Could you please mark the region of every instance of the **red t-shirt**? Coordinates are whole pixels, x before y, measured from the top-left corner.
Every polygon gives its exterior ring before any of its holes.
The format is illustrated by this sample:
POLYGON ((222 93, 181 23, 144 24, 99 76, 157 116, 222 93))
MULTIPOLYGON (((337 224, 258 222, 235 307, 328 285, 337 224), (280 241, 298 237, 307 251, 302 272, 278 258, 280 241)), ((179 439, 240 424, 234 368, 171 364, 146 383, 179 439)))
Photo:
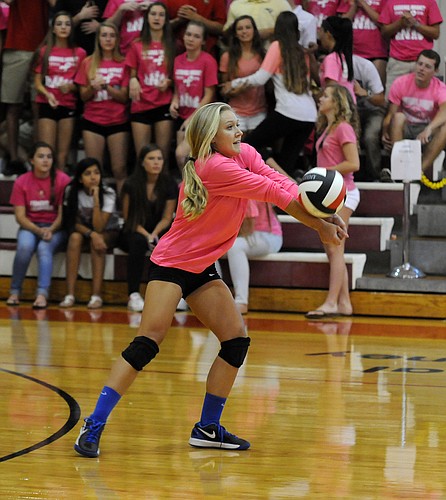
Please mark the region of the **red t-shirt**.
POLYGON ((172 90, 170 86, 166 91, 162 92, 156 87, 164 80, 170 78, 167 68, 164 49, 161 42, 152 42, 149 46, 147 50, 143 50, 143 46, 142 42, 136 41, 131 45, 126 58, 126 64, 131 68, 137 70, 137 77, 140 83, 141 89, 140 101, 131 101, 131 113, 137 113, 163 106, 169 104, 172 99, 172 90))
POLYGON ((186 53, 181 54, 175 58, 174 67, 174 82, 179 98, 179 117, 185 120, 199 107, 199 103, 203 97, 205 88, 217 85, 218 81, 217 62, 211 55, 205 52, 201 52, 197 59, 193 61, 189 61, 186 53))
POLYGON ((24 206, 26 211, 26 217, 34 223, 45 223, 52 224, 57 217, 59 207, 62 203, 65 188, 71 180, 68 175, 60 170, 57 170, 54 185, 54 201, 51 205, 51 180, 49 176, 44 179, 37 178, 32 171, 19 176, 14 183, 12 192, 10 198, 10 204, 14 206, 24 206))
MULTIPOLYGON (((84 103, 84 112, 83 117, 87 120, 103 126, 123 124, 128 121, 127 104, 114 100, 107 90, 100 90, 95 92, 94 97, 84 103)), ((97 72, 103 76, 108 85, 120 87, 128 87, 129 83, 129 78, 128 69, 123 61, 119 62, 111 60, 103 60, 100 64, 97 72)), ((85 86, 89 86, 88 70, 91 62, 91 58, 86 58, 82 63, 75 78, 75 83, 85 86)))
MULTIPOLYGON (((75 110, 77 98, 77 94, 74 92, 64 94, 59 88, 62 84, 73 84, 75 76, 79 68, 81 63, 86 56, 85 50, 79 47, 73 49, 67 48, 53 47, 49 55, 47 73, 45 76, 44 85, 56 98, 60 105, 75 110)), ((42 47, 40 51, 40 58, 34 72, 41 74, 42 70, 42 60, 46 47, 42 47)), ((41 103, 48 103, 48 99, 43 95, 39 93, 36 96, 36 102, 41 103)))
POLYGON ((20 0, 12 3, 10 7, 7 32, 4 49, 10 49, 28 51, 35 51, 39 45, 44 39, 48 29, 48 4, 47 0, 20 0))

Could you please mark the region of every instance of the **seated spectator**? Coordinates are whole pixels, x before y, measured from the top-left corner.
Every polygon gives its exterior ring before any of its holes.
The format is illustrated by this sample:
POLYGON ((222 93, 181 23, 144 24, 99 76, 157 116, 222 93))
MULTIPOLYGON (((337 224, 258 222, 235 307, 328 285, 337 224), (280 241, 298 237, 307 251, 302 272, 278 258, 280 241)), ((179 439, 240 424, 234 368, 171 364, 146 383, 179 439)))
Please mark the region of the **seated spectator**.
POLYGON ((433 163, 435 159, 446 146, 446 85, 434 76, 439 67, 440 57, 438 53, 432 50, 424 50, 419 53, 414 72, 400 77, 395 80, 390 88, 388 99, 389 103, 388 111, 383 123, 382 138, 384 144, 388 151, 392 149, 394 142, 404 139, 417 139, 421 141, 423 150, 422 157, 422 170, 426 173, 433 163))
POLYGON ((139 292, 147 252, 153 250, 159 238, 171 225, 177 205, 178 189, 176 181, 172 178, 164 167, 164 158, 160 147, 154 144, 149 144, 141 149, 134 171, 125 182, 122 193, 122 204, 125 223, 121 236, 120 246, 128 252, 127 267, 127 279, 129 299, 128 308, 133 311, 143 311, 144 301, 139 292))
POLYGON ((263 202, 249 200, 245 217, 238 236, 230 250, 227 253, 230 274, 234 289, 234 296, 236 304, 242 315, 248 313, 249 295, 249 278, 250 274, 249 261, 250 257, 262 256, 271 253, 278 252, 282 246, 282 228, 274 210, 271 204, 263 202))
POLYGON ((276 103, 275 110, 268 114, 265 120, 245 138, 246 142, 262 152, 266 159, 265 147, 274 147, 278 139, 283 139, 283 143, 277 155, 273 154, 279 165, 292 177, 296 169, 299 155, 302 150, 307 139, 313 130, 317 115, 316 105, 310 91, 310 73, 313 66, 314 56, 305 52, 299 44, 299 29, 297 17, 291 12, 282 12, 277 18, 274 35, 275 39, 270 46, 259 70, 250 76, 239 78, 226 83, 223 88, 226 93, 232 88, 251 86, 262 86, 271 78, 273 82, 276 103))
MULTIPOLYGON (((357 142, 359 133, 359 118, 350 93, 344 86, 330 84, 324 90, 319 102, 319 115, 317 127, 318 138, 316 143, 317 159, 317 165, 324 168, 337 170, 343 175, 347 190, 347 196, 344 205, 338 214, 348 227, 349 220, 359 204, 360 194, 354 183, 354 174, 360 166, 357 142)), ((344 258, 345 240, 342 240, 341 245, 323 244, 330 264, 329 289, 324 302, 315 310, 306 313, 307 318, 316 320, 336 316, 350 316, 352 312, 352 306, 349 291, 348 273, 344 258)))
MULTIPOLYGON (((265 55, 265 51, 254 19, 247 14, 236 19, 227 32, 228 40, 228 51, 223 53, 220 60, 220 66, 221 82, 225 82, 240 77, 248 76, 256 72, 260 67, 265 55)), ((230 105, 236 113, 240 121, 239 127, 245 134, 254 129, 266 118, 267 106, 264 86, 256 86, 256 87, 231 89, 225 95, 230 105)))
POLYGON ((273 38, 275 23, 279 14, 283 12, 292 10, 290 5, 287 0, 263 0, 260 2, 257 0, 238 0, 231 3, 229 7, 226 23, 224 27, 225 33, 230 28, 237 18, 244 15, 249 15, 254 19, 260 35, 263 40, 267 40, 273 38))
POLYGON ((145 12, 152 2, 149 0, 109 0, 103 14, 103 17, 117 26, 120 34, 120 41, 119 50, 125 56, 131 44, 139 36, 142 29, 145 12))
POLYGON ((19 227, 17 238, 17 249, 14 259, 10 295, 7 301, 8 306, 18 306, 23 282, 32 257, 36 253, 38 264, 38 272, 36 298, 33 304, 34 309, 46 309, 51 281, 53 265, 53 254, 62 246, 66 239, 66 233, 61 230, 63 193, 66 186, 70 181, 68 175, 56 168, 53 149, 45 142, 37 142, 32 149, 29 160, 32 166, 32 170, 18 177, 14 184, 9 203, 14 206, 15 217, 19 227))
POLYGON ((369 60, 374 64, 379 73, 382 83, 385 84, 386 76, 386 68, 388 56, 388 43, 382 36, 378 19, 385 2, 385 0, 355 0, 353 1, 345 1, 340 4, 338 12, 343 13, 343 17, 347 17, 352 21, 353 31, 353 54, 369 60))
POLYGON ((66 170, 76 118, 77 96, 78 89, 74 82, 74 78, 81 63, 86 56, 86 52, 81 48, 74 45, 72 25, 72 18, 67 12, 62 11, 55 14, 43 45, 37 52, 37 63, 34 68, 34 85, 37 92, 36 101, 38 108, 37 134, 39 140, 46 142, 56 150, 58 168, 66 170))
POLYGON ((57 0, 54 12, 65 11, 69 12, 73 19, 74 33, 75 44, 85 50, 88 55, 92 54, 94 50, 95 38, 96 32, 100 24, 103 20, 103 13, 108 1, 109 0, 57 0))
POLYGON ((353 35, 351 19, 334 16, 330 16, 323 21, 320 32, 320 45, 329 53, 324 58, 320 66, 320 84, 323 89, 330 84, 338 84, 346 87, 349 91, 356 104, 356 98, 354 90, 354 77, 352 57, 353 53, 353 35))
POLYGON ((82 251, 90 251, 91 255, 92 281, 92 294, 87 306, 90 309, 97 309, 102 307, 103 302, 101 296, 106 254, 107 250, 113 247, 117 239, 119 229, 118 218, 116 211, 116 192, 110 187, 104 185, 102 179, 102 172, 99 162, 93 158, 85 158, 78 163, 73 179, 65 191, 63 217, 63 224, 69 234, 66 256, 66 274, 67 294, 59 305, 63 308, 72 307, 75 303, 75 290, 82 251))
POLYGON ((172 77, 175 54, 175 46, 168 18, 167 7, 161 2, 154 2, 149 7, 146 12, 140 38, 131 45, 126 58, 126 63, 130 69, 131 125, 135 151, 139 152, 143 146, 156 140, 163 153, 164 158, 169 159, 173 134, 173 122, 169 110, 172 97, 172 77))
POLYGON ((386 97, 392 84, 397 77, 414 71, 418 55, 423 50, 433 48, 434 40, 439 38, 441 24, 443 19, 436 0, 419 0, 409 3, 405 0, 387 0, 385 3, 378 19, 383 37, 390 41, 390 50, 386 73, 386 97))
POLYGON ((106 145, 108 148, 112 173, 115 178, 118 194, 127 175, 127 155, 130 136, 130 125, 127 109, 129 77, 124 58, 119 51, 119 31, 113 23, 106 21, 100 25, 97 33, 95 50, 92 55, 84 60, 75 79, 76 83, 80 85, 80 95, 84 105, 84 111, 81 123, 82 134, 86 157, 95 157, 102 166, 106 145))
POLYGON ((170 107, 170 113, 176 121, 176 158, 178 167, 181 172, 190 149, 185 139, 185 130, 194 112, 199 108, 213 101, 215 97, 215 93, 218 82, 218 69, 216 60, 209 54, 203 50, 206 38, 206 27, 202 22, 190 21, 187 26, 184 36, 184 44, 187 51, 177 56, 174 62, 174 93, 170 107))
POLYGON ((376 67, 372 62, 359 56, 353 55, 354 83, 354 87, 357 100, 357 108, 361 123, 361 143, 365 153, 366 163, 363 167, 361 164, 361 180, 370 181, 380 180, 387 181, 386 174, 387 169, 383 172, 382 168, 381 141, 381 133, 383 121, 386 112, 387 104, 384 97, 384 88, 382 84, 380 76, 376 67))

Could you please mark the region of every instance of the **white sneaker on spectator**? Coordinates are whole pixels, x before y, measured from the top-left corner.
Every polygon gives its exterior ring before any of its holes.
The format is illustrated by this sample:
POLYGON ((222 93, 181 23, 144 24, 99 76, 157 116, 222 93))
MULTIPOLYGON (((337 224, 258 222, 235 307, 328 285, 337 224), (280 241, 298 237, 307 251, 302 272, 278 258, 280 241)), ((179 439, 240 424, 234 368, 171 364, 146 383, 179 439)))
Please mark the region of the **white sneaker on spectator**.
POLYGON ((133 292, 135 293, 130 294, 128 304, 127 306, 129 310, 136 312, 141 312, 143 309, 144 305, 144 301, 142 297, 138 292, 133 292))
POLYGON ((180 311, 185 311, 189 310, 189 307, 186 301, 182 298, 181 298, 178 304, 176 309, 180 311))

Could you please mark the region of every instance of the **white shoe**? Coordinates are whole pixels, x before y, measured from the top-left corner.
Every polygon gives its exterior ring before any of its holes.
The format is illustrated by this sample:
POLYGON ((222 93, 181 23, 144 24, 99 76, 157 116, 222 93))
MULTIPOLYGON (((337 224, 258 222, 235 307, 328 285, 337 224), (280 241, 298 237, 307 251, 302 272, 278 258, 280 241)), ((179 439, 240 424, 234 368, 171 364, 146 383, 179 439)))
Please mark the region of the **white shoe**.
POLYGON ((63 300, 63 301, 59 303, 59 307, 64 308, 69 308, 74 306, 75 302, 75 297, 72 295, 66 295, 63 300))
POLYGON ((133 292, 135 293, 130 294, 128 303, 127 308, 132 311, 137 312, 141 312, 143 309, 144 305, 144 301, 142 297, 138 292, 133 292))
POLYGON ((180 311, 185 311, 189 310, 189 307, 186 301, 182 298, 181 298, 178 304, 176 309, 180 311))

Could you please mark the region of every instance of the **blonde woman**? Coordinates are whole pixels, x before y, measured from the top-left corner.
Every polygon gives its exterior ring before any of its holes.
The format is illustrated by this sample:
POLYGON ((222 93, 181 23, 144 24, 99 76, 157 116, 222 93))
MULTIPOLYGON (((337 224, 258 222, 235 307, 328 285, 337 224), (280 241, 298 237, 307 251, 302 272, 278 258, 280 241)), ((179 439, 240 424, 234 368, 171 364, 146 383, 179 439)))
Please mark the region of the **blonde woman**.
POLYGON ((317 231, 324 243, 339 244, 346 235, 342 221, 336 216, 330 221, 318 219, 308 214, 297 201, 298 189, 295 183, 265 165, 260 156, 251 146, 241 143, 242 133, 231 107, 223 103, 212 103, 197 109, 185 133, 192 152, 184 168, 184 181, 180 190, 177 215, 170 229, 159 241, 151 255, 151 264, 141 324, 137 335, 115 363, 93 413, 87 418, 74 447, 82 456, 94 458, 99 455, 99 440, 107 419, 114 407, 136 378, 137 374, 156 356, 169 328, 179 300, 184 297, 197 318, 216 335, 221 344, 221 349, 208 374, 205 397, 200 420, 193 429, 188 443, 195 447, 244 450, 250 447, 249 442, 228 432, 220 424, 220 418, 239 368, 243 364, 250 342, 244 323, 230 291, 218 275, 214 264, 234 243, 242 224, 248 199, 253 198, 275 204, 317 231))
MULTIPOLYGON (((357 143, 359 135, 359 119, 356 107, 347 88, 341 85, 335 84, 326 87, 319 101, 319 118, 317 124, 317 130, 319 137, 316 143, 317 159, 317 165, 324 168, 337 170, 343 175, 347 190, 347 197, 345 203, 339 214, 348 227, 349 219, 357 207, 360 199, 359 191, 355 185, 353 175, 355 171, 359 170, 360 163, 357 143)), ((342 316, 350 316, 353 311, 349 292, 348 275, 344 257, 345 244, 343 240, 340 245, 324 244, 330 265, 329 289, 324 303, 316 309, 306 314, 308 319, 323 319, 327 317, 342 316)))

